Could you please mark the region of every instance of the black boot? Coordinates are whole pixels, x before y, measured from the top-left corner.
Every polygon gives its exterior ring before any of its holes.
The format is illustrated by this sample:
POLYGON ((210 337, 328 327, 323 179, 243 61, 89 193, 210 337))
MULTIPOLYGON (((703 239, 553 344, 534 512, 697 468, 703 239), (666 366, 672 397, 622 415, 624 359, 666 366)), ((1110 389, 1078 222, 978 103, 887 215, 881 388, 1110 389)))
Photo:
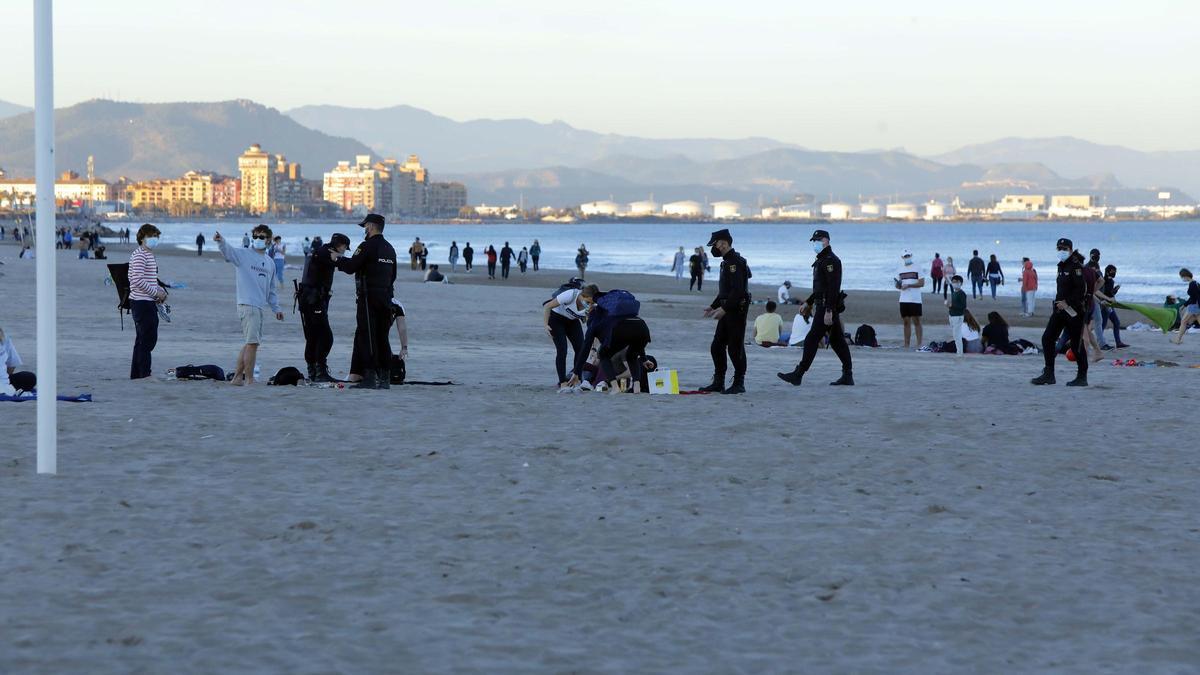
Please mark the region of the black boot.
POLYGON ((724 373, 720 374, 714 374, 712 382, 710 385, 700 388, 698 391, 710 393, 720 393, 724 391, 724 373))
POLYGON ((744 386, 744 375, 735 375, 733 381, 729 387, 721 391, 722 394, 727 395, 731 395, 744 394, 746 390, 744 386))
POLYGON ((337 381, 329 375, 327 367, 323 364, 316 364, 314 368, 314 375, 310 378, 312 382, 321 383, 329 383, 337 381))
POLYGON ((780 372, 776 374, 778 378, 795 386, 800 386, 802 382, 802 379, 804 372, 798 364, 793 371, 786 373, 780 372))
POLYGON ((312 363, 307 363, 307 378, 309 382, 317 382, 317 368, 316 364, 312 363))
POLYGON ((349 386, 350 389, 377 389, 377 371, 373 369, 364 369, 363 379, 357 383, 349 386))
POLYGON ((1065 386, 1074 387, 1088 387, 1088 382, 1086 374, 1078 374, 1076 378, 1068 382, 1065 386))
POLYGON ((390 389, 390 370, 386 369, 376 371, 376 389, 390 389))
POLYGON ((843 370, 841 377, 837 380, 830 382, 830 386, 853 386, 854 382, 852 374, 852 371, 847 370, 843 370))
POLYGON ((1052 371, 1044 370, 1041 375, 1031 380, 1031 383, 1035 385, 1052 385, 1056 383, 1055 377, 1052 371))

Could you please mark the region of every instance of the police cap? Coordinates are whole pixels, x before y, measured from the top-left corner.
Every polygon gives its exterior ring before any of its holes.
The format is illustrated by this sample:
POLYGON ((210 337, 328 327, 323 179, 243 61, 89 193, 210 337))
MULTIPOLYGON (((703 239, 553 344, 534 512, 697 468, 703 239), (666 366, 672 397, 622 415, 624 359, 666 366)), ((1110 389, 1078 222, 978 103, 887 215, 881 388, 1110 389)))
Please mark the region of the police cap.
POLYGON ((830 237, 828 232, 821 229, 816 229, 813 233, 809 241, 817 241, 823 239, 829 239, 830 237))
POLYGON ((714 245, 718 241, 725 241, 732 244, 733 238, 728 229, 722 229, 711 233, 710 239, 707 245, 710 246, 714 245))
POLYGON ((340 245, 350 246, 351 242, 347 235, 340 233, 335 233, 331 236, 330 243, 331 247, 336 247, 340 245))
POLYGON ((1073 250, 1073 244, 1071 240, 1065 237, 1058 239, 1057 243, 1056 248, 1060 249, 1069 250, 1073 250))
POLYGON ((376 225, 378 228, 383 229, 385 225, 384 217, 378 214, 370 213, 359 224, 360 227, 365 227, 368 223, 376 225))

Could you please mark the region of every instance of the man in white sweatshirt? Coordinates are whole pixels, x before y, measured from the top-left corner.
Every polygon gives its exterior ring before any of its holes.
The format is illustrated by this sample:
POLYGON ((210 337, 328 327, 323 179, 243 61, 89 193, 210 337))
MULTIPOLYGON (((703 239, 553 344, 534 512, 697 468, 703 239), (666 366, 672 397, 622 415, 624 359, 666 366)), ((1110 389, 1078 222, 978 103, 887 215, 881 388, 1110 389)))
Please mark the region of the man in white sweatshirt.
POLYGON ((253 384, 258 347, 261 342, 265 308, 272 310, 276 319, 282 321, 284 317, 279 305, 276 287, 276 264, 266 252, 273 233, 269 227, 259 224, 252 232, 252 241, 249 249, 230 246, 218 231, 213 237, 226 261, 232 263, 237 271, 237 305, 245 343, 240 351, 234 376, 230 383, 236 385, 253 384))

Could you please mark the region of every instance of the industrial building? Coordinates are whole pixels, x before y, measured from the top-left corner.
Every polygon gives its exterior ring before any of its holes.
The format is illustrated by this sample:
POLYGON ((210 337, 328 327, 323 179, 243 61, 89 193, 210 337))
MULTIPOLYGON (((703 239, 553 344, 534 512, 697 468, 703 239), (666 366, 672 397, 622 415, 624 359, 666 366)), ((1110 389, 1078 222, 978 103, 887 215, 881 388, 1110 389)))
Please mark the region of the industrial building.
POLYGON ((711 204, 713 217, 716 219, 737 219, 741 217, 741 206, 738 202, 730 201, 719 201, 711 204))
POLYGON ((704 215, 705 211, 704 206, 698 202, 691 200, 686 200, 682 201, 672 202, 663 205, 662 210, 663 215, 679 217, 699 217, 704 215))
POLYGON ((582 204, 579 211, 585 216, 615 216, 620 213, 621 207, 618 203, 610 200, 601 200, 582 204))

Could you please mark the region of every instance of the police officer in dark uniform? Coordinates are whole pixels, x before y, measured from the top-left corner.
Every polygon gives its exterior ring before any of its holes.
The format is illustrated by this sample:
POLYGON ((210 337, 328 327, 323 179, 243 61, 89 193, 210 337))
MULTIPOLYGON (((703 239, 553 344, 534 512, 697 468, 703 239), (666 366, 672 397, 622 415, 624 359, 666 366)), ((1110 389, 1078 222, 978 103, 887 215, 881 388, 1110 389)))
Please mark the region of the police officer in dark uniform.
POLYGON ((751 272, 745 259, 732 248, 732 235, 726 228, 712 233, 709 243, 712 256, 721 258, 718 294, 709 308, 705 310, 704 316, 716 319, 717 324, 710 350, 714 366, 713 382, 700 390, 725 394, 738 394, 745 393, 744 383, 747 364, 744 344, 748 310, 752 299, 748 289, 751 272), (728 388, 723 387, 727 368, 726 352, 734 367, 733 381, 728 388))
POLYGON ((842 263, 829 246, 829 233, 823 230, 815 230, 811 238, 817 256, 813 266, 813 292, 807 299, 801 313, 812 322, 805 339, 802 359, 791 373, 776 373, 779 378, 795 386, 800 385, 815 356, 823 337, 828 333, 830 346, 842 363, 842 376, 829 384, 853 386, 852 362, 840 315, 845 309, 841 290, 842 274, 842 263))
POLYGON ((351 367, 351 373, 361 373, 364 379, 353 388, 372 389, 390 389, 391 352, 389 334, 393 319, 392 303, 397 272, 395 250, 382 236, 385 224, 384 218, 377 214, 369 214, 359 225, 365 228, 366 239, 349 258, 340 258, 335 262, 337 269, 355 276, 357 299, 357 321, 351 367))
POLYGON ((1053 309, 1042 337, 1042 346, 1045 365, 1042 374, 1030 381, 1035 385, 1055 385, 1054 362, 1057 355, 1056 342, 1065 329, 1068 334, 1070 345, 1076 357, 1077 375, 1067 386, 1087 386, 1088 358, 1084 346, 1083 333, 1087 320, 1085 308, 1088 291, 1083 268, 1083 255, 1074 250, 1072 241, 1066 238, 1060 238, 1057 243, 1057 254, 1060 261, 1057 266, 1056 293, 1053 309))
POLYGON ((350 239, 344 234, 334 233, 329 244, 319 244, 313 250, 305 267, 302 280, 297 291, 297 298, 305 340, 305 356, 309 380, 315 382, 334 382, 328 371, 327 358, 333 344, 333 336, 328 317, 328 309, 336 260, 349 249, 350 239))

